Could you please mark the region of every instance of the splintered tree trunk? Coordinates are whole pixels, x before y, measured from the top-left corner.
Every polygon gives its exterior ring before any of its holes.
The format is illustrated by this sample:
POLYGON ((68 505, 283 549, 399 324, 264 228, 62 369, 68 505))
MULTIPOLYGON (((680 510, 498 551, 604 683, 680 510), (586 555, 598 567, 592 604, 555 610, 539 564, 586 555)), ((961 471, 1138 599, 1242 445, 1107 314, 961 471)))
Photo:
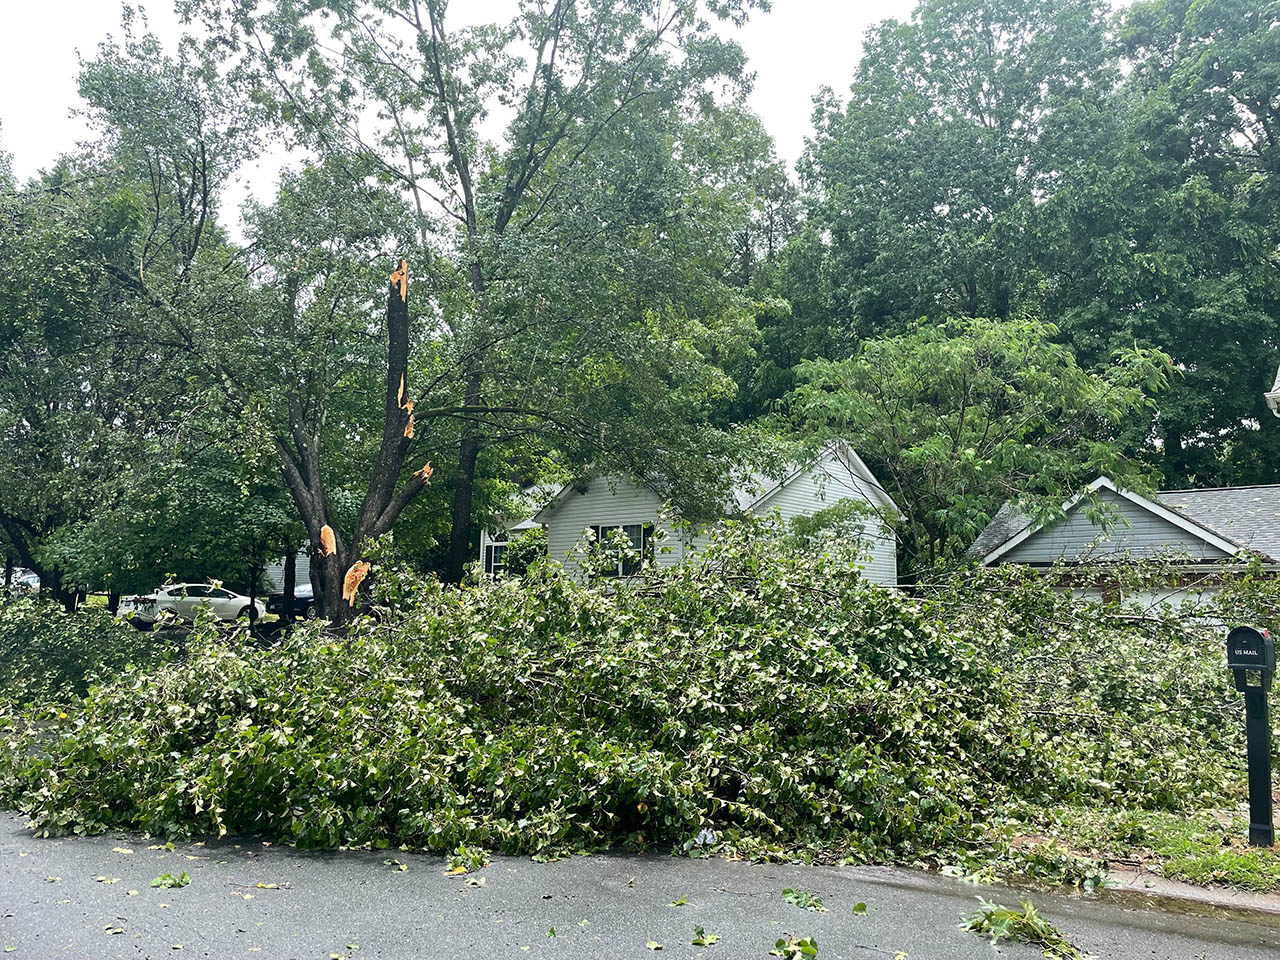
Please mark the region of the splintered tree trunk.
MULTIPOLYGON (((432 472, 425 465, 402 482, 400 478, 412 443, 414 431, 414 403, 410 398, 408 374, 409 313, 407 264, 403 261, 390 278, 386 316, 388 349, 382 438, 357 521, 348 540, 339 532, 331 517, 320 469, 320 430, 304 422, 300 410, 290 407, 290 437, 275 437, 284 477, 316 551, 311 570, 320 612, 334 624, 344 624, 353 616, 353 606, 342 598, 344 579, 369 540, 389 532, 402 511, 426 485, 432 472), (333 533, 333 552, 324 548, 322 532, 327 525, 333 533)), ((292 309, 294 291, 288 291, 286 309, 292 309)))

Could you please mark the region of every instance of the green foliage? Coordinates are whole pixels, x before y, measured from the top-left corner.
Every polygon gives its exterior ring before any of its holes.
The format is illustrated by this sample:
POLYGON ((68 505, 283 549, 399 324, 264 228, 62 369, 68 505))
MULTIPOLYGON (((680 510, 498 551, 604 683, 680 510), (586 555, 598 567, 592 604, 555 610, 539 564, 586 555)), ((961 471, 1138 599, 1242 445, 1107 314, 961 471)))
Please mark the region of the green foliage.
POLYGON ((534 562, 547 556, 547 541, 545 528, 538 527, 520 533, 510 541, 503 556, 503 561, 509 574, 516 576, 523 576, 534 562))
POLYGON ((778 939, 773 950, 769 951, 769 955, 784 958, 784 960, 804 960, 818 956, 818 943, 816 938, 810 937, 798 938, 789 935, 778 939))
POLYGON ((713 945, 719 941, 720 937, 714 934, 707 934, 702 926, 694 926, 694 937, 691 941, 691 945, 696 946, 709 946, 713 945))
POLYGON ((168 873, 163 873, 151 881, 151 887, 164 889, 181 888, 190 884, 191 879, 187 871, 184 871, 179 874, 175 875, 168 873))
POLYGON ((172 641, 142 634, 101 607, 85 607, 69 615, 58 604, 26 598, 12 598, 0 602, 0 704, 62 703, 84 696, 92 684, 111 681, 131 664, 151 666, 163 661, 172 648, 172 641))
POLYGON ((785 888, 781 895, 784 902, 808 910, 818 912, 826 912, 826 908, 823 904, 822 898, 810 892, 793 888, 785 888))
POLYGON ((964 922, 963 928, 991 941, 997 945, 1003 940, 1026 943, 1042 948, 1044 957, 1054 960, 1087 960, 1088 955, 1084 954, 1061 934, 1054 925, 1042 917, 1030 901, 1023 901, 1021 911, 980 899, 981 906, 980 910, 964 922))
POLYGON ((550 854, 623 842, 636 847, 679 846, 710 827, 721 850, 762 857, 815 850, 860 860, 942 860, 1000 843, 1002 821, 1048 804, 1107 803, 1170 809, 1238 796, 1241 775, 1224 760, 1238 754, 1240 733, 1215 637, 1197 634, 1178 620, 1136 623, 1124 611, 1081 605, 1032 577, 959 580, 923 604, 852 576, 854 558, 830 549, 818 557, 784 548, 782 530, 753 522, 730 525, 699 563, 651 572, 629 584, 583 585, 544 563, 524 580, 488 580, 462 591, 379 568, 373 617, 358 620, 340 643, 308 623, 268 650, 210 622, 198 626, 186 659, 103 682, 65 717, 14 725, 0 756, 0 799, 29 813, 41 834, 132 827, 162 834, 256 832, 310 846, 402 844, 443 853, 474 869, 487 849, 550 854))
POLYGON ((1051 325, 1028 319, 999 321, 978 318, 914 326, 900 336, 866 342, 850 360, 809 360, 797 368, 801 384, 790 397, 793 416, 811 431, 853 438, 905 515, 902 530, 905 568, 917 572, 955 561, 1013 492, 1030 512, 1058 511, 1073 490, 1103 474, 1136 489, 1144 488, 1144 478, 1115 442, 1120 426, 1148 404, 1146 392, 1164 385, 1168 359, 1153 350, 1130 350, 1102 371, 1083 370, 1051 325))
POLYGON ((1074 849, 1088 851, 1090 856, 1112 860, 1139 861, 1165 877, 1200 885, 1225 885, 1235 888, 1267 892, 1280 891, 1280 852, 1273 848, 1259 848, 1248 846, 1248 818, 1237 809, 1203 811, 1191 815, 1145 810, 1071 807, 1040 812, 1026 827, 1027 831, 1054 836, 1074 849))
MULTIPOLYGON (((932 324, 966 316, 1049 321, 1086 370, 1110 362, 1114 353, 1137 345, 1168 352, 1180 373, 1150 408, 1134 411, 1114 437, 1124 453, 1159 467, 1171 485, 1273 482, 1280 449, 1280 432, 1256 428, 1269 417, 1261 400, 1280 359, 1280 280, 1274 255, 1280 241, 1280 129, 1274 121, 1278 50, 1272 5, 1236 0, 1142 0, 1110 16, 1095 0, 1009 0, 996 6, 972 0, 919 0, 909 17, 874 26, 844 97, 827 90, 817 103, 814 134, 799 165, 806 224, 781 255, 774 292, 790 304, 785 320, 762 317, 762 363, 792 370, 801 358, 846 359, 867 341, 900 335, 923 316, 932 324)), ((763 400, 781 398, 790 384, 783 374, 763 400)), ((758 390, 756 381, 740 376, 744 390, 758 390)))

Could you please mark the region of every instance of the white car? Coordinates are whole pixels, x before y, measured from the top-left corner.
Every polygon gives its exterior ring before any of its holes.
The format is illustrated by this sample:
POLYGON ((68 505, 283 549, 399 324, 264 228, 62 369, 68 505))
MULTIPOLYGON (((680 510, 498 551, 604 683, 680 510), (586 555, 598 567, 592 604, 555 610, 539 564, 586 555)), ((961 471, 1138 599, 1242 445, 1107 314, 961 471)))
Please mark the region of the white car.
POLYGON ((193 621, 201 608, 209 608, 219 620, 246 618, 255 623, 266 615, 263 601, 256 601, 251 605, 249 598, 220 586, 205 584, 171 584, 160 588, 150 595, 125 597, 121 599, 117 615, 130 616, 134 624, 145 629, 167 616, 178 620, 193 621))
POLYGON ((18 596, 29 596, 34 597, 39 595, 41 584, 39 577, 33 572, 24 568, 15 568, 9 588, 11 593, 18 596))

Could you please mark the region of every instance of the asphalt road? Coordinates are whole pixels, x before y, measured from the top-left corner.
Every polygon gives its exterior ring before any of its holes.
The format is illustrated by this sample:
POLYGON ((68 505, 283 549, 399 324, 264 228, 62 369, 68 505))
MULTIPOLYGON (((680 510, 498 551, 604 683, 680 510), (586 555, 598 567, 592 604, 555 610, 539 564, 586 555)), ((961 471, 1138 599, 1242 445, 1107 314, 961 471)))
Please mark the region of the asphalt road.
MULTIPOLYGON (((975 910, 977 893, 1012 905, 1019 894, 1004 888, 981 887, 905 870, 771 865, 652 856, 599 855, 543 864, 505 856, 469 877, 446 876, 440 858, 385 852, 308 853, 248 839, 152 849, 145 838, 120 834, 57 840, 33 840, 17 816, 0 815, 0 957, 22 959, 208 958, 421 960, 456 957, 584 959, 698 957, 708 960, 764 960, 783 933, 817 938, 820 960, 894 958, 900 950, 910 960, 991 960, 993 948, 957 926, 962 916, 975 910), (784 902, 780 892, 790 886, 822 896, 827 912, 812 912, 784 902), (189 873, 190 885, 175 889, 151 888, 154 877, 189 873), (712 946, 691 946, 695 925, 721 939, 712 946)), ((1035 894, 1036 905, 1082 948, 1105 960, 1250 960, 1280 956, 1280 918, 1211 909, 1170 911, 1095 898, 1035 894)), ((1002 958, 1037 958, 1041 951, 1020 945, 1000 948, 1002 958)))

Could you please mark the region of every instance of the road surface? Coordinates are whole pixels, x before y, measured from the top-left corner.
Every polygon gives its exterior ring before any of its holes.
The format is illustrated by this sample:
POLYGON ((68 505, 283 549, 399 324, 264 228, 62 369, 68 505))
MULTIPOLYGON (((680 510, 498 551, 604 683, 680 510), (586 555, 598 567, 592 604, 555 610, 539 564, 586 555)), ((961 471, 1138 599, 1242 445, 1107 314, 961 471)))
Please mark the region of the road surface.
MULTIPOLYGON (((470 876, 446 876, 442 859, 390 851, 306 852, 246 839, 152 849, 156 841, 119 833, 90 838, 35 840, 14 814, 0 812, 0 957, 17 960, 185 958, 431 960, 456 957, 576 960, 700 957, 704 960, 766 960, 777 939, 787 935, 817 938, 820 960, 891 960, 901 952, 910 960, 992 960, 992 946, 959 928, 960 918, 976 909, 978 893, 1013 906, 1019 894, 905 870, 755 864, 658 856, 598 855, 542 864, 503 856, 470 876), (826 912, 806 911, 781 899, 788 886, 821 896, 826 912), (189 874, 185 888, 152 888, 153 878, 189 874), (692 946, 695 925, 720 938, 711 946, 692 946)), ((1159 909, 1146 901, 1036 893, 1033 901, 1078 946, 1105 960, 1260 960, 1280 956, 1280 917, 1211 908, 1159 909)), ((998 956, 1018 960, 1041 957, 1039 949, 1006 944, 998 956)))

